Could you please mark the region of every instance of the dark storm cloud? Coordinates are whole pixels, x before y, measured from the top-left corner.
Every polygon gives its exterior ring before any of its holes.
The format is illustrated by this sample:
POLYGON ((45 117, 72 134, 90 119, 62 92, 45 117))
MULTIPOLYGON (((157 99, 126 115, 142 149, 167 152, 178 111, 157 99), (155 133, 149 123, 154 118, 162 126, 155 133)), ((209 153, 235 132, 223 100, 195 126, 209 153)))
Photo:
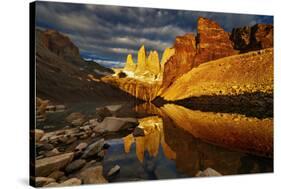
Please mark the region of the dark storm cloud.
POLYGON ((166 47, 171 47, 177 35, 182 35, 189 32, 196 32, 196 23, 199 16, 207 17, 214 20, 220 24, 225 30, 230 31, 235 27, 249 25, 253 25, 257 23, 272 23, 272 17, 268 16, 247 15, 189 11, 142 8, 138 8, 114 6, 108 6, 84 4, 61 3, 49 2, 37 2, 36 13, 36 26, 42 28, 49 28, 57 30, 69 36, 72 40, 79 48, 82 56, 86 58, 94 57, 96 59, 101 59, 103 64, 107 60, 111 66, 115 60, 117 63, 124 62, 127 54, 131 53, 136 56, 137 50, 143 43, 147 50, 156 50, 161 53, 166 47))

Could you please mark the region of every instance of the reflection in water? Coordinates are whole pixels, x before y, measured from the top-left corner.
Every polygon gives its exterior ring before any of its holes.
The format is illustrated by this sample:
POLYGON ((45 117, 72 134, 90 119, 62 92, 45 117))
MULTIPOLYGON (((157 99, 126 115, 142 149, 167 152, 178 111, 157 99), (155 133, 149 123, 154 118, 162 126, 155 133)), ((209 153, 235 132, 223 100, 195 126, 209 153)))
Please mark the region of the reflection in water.
POLYGON ((176 105, 172 104, 168 104, 161 108, 176 124, 178 126, 182 128, 190 133, 196 137, 212 143, 232 149, 236 149, 255 154, 272 157, 273 153, 273 122, 272 118, 261 119, 245 117, 245 116, 237 114, 220 113, 206 112, 196 111, 190 110, 181 106, 176 105))
POLYGON ((151 104, 142 104, 133 109, 142 115, 143 111, 147 114, 156 115, 139 119, 139 127, 144 130, 145 136, 134 137, 132 133, 121 139, 116 139, 107 142, 113 147, 109 148, 104 160, 104 167, 105 173, 116 164, 121 165, 121 170, 117 177, 112 178, 114 182, 121 181, 163 179, 189 177, 194 177, 198 172, 210 167, 224 175, 273 172, 273 158, 268 158, 263 156, 273 156, 273 127, 272 119, 262 119, 250 118, 237 114, 205 112, 190 110, 181 106, 171 104, 158 108, 151 104))
POLYGON ((163 135, 163 123, 162 118, 155 116, 151 116, 141 119, 139 119, 139 123, 140 123, 138 127, 143 129, 144 131, 145 136, 141 136, 135 137, 131 134, 123 138, 124 142, 124 151, 129 154, 131 146, 134 142, 136 145, 136 154, 139 161, 143 162, 144 158, 144 154, 146 150, 147 151, 150 157, 156 157, 158 153, 160 144, 162 145, 162 148, 166 158, 171 159, 175 159, 175 154, 169 147, 165 142, 163 135))
POLYGON ((158 108, 152 104, 143 104, 134 108, 138 111, 143 111, 161 116, 163 121, 162 132, 162 148, 165 144, 172 152, 172 159, 175 159, 178 171, 182 171, 189 176, 194 176, 199 170, 203 170, 210 167, 218 171, 224 175, 252 173, 273 172, 273 159, 250 155, 244 152, 249 152, 253 154, 272 157, 273 153, 273 122, 270 118, 264 119, 250 118, 237 114, 217 113, 196 111, 190 110, 181 106, 170 104, 163 106, 165 107, 158 108))

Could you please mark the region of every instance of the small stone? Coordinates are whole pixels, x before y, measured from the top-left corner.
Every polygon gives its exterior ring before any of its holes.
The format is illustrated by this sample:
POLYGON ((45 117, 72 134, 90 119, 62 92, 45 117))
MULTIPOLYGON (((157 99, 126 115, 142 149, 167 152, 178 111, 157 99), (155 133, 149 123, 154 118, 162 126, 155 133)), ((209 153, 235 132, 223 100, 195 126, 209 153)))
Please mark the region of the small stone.
POLYGON ((65 169, 65 170, 67 173, 71 173, 76 171, 80 169, 86 164, 86 160, 81 159, 77 159, 79 160, 76 160, 72 162, 68 165, 67 166, 65 169))
POLYGON ((94 134, 93 132, 91 135, 92 138, 96 136, 95 132, 94 134))
POLYGON ((110 169, 107 175, 109 177, 113 175, 118 173, 120 170, 120 166, 119 165, 115 165, 114 167, 110 169))

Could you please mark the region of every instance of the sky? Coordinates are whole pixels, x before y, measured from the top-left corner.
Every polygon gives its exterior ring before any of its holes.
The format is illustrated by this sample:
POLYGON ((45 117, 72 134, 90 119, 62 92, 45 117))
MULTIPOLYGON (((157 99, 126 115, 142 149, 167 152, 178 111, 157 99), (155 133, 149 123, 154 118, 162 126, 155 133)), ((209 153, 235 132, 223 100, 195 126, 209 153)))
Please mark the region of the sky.
POLYGON ((165 48, 172 47, 176 36, 183 35, 190 32, 197 33, 197 20, 199 16, 205 17, 213 20, 220 24, 226 31, 230 32, 233 28, 245 26, 251 26, 258 23, 273 23, 273 17, 271 16, 240 14, 222 13, 181 10, 157 9, 147 8, 100 5, 67 3, 49 2, 40 2, 36 1, 36 27, 42 29, 54 29, 68 36, 80 50, 80 54, 84 59, 93 60, 107 67, 122 67, 129 53, 133 54, 134 62, 137 58, 137 52, 140 46, 144 44, 147 51, 153 50, 157 50, 160 56, 165 48))

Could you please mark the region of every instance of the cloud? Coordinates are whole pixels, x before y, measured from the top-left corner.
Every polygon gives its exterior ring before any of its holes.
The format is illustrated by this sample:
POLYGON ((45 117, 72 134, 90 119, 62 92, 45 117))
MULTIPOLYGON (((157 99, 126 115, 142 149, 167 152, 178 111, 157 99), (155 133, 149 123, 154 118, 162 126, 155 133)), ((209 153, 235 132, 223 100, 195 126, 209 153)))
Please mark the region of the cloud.
POLYGON ((273 18, 269 16, 238 14, 232 14, 208 12, 176 10, 141 8, 113 6, 94 5, 88 4, 60 3, 52 2, 36 2, 36 26, 42 28, 49 28, 57 30, 69 36, 74 43, 79 47, 82 57, 85 54, 93 54, 99 57, 105 57, 108 63, 103 62, 104 65, 113 65, 111 61, 118 62, 118 65, 125 61, 127 54, 130 53, 135 56, 141 45, 144 44, 147 50, 158 50, 160 55, 165 48, 173 45, 175 37, 190 32, 196 33, 197 18, 201 16, 212 19, 219 23, 222 27, 228 31, 232 31, 232 28, 264 22, 265 23, 273 23, 273 18))

